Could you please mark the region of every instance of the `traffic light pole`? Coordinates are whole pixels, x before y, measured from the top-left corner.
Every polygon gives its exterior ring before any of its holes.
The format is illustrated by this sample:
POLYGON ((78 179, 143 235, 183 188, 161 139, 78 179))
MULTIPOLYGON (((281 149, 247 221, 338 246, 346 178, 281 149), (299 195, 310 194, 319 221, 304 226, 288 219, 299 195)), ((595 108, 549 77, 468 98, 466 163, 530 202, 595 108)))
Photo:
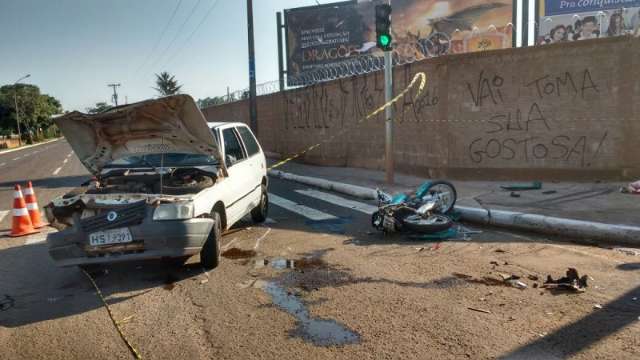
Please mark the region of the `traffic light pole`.
POLYGON ((250 85, 249 87, 250 95, 249 93, 250 119, 250 126, 255 135, 258 136, 257 109, 257 100, 256 78, 255 57, 254 33, 253 16, 253 0, 247 0, 248 45, 249 49, 249 81, 250 85))
MULTIPOLYGON (((389 185, 394 183, 394 156, 393 135, 394 131, 393 114, 393 106, 388 106, 385 110, 385 122, 386 126, 385 147, 385 157, 386 181, 389 185)), ((385 104, 391 101, 393 97, 393 79, 392 56, 392 51, 384 51, 385 100, 385 104)))

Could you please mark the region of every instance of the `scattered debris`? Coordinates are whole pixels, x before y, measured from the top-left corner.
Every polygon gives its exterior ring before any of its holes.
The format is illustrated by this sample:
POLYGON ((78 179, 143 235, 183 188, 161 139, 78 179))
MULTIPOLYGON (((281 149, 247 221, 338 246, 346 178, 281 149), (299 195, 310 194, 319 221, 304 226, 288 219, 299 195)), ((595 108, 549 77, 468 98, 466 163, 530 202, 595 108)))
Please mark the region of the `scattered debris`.
POLYGON ((476 308, 468 307, 468 309, 473 311, 489 314, 491 314, 491 312, 487 310, 481 309, 476 308))
POLYGON ((495 250, 494 251, 494 252, 499 253, 504 253, 508 252, 502 249, 497 249, 495 250))
POLYGON ((15 303, 15 300, 11 297, 10 296, 5 294, 3 298, 0 301, 0 311, 5 311, 9 309, 14 307, 15 303))
POLYGON ((542 194, 547 195, 555 194, 558 192, 555 190, 546 190, 548 191, 543 191, 542 194))
POLYGON ((595 304, 594 307, 596 309, 602 309, 603 307, 603 306, 599 304, 595 304))
POLYGON ((504 282, 515 288, 517 288, 523 290, 527 288, 527 284, 519 280, 521 278, 512 274, 510 277, 504 280, 504 282))
POLYGON ((623 193, 628 193, 638 195, 640 195, 640 180, 637 181, 632 183, 630 183, 625 189, 624 187, 619 190, 623 193))
POLYGON ((520 289, 526 289, 527 285, 521 281, 519 276, 514 275, 510 275, 500 274, 502 280, 487 276, 480 279, 473 277, 469 275, 458 273, 453 273, 452 275, 469 283, 473 283, 482 284, 489 286, 508 286, 520 289))
POLYGON ((614 248, 613 250, 621 253, 626 255, 633 256, 640 256, 640 249, 626 248, 614 248))
POLYGON ((521 196, 520 194, 515 192, 511 192, 510 195, 511 197, 516 198, 520 198, 521 196))
POLYGON ((499 266, 499 263, 496 261, 491 261, 490 264, 495 266, 499 266))
POLYGON ((501 186, 502 189, 509 191, 517 191, 536 190, 540 190, 542 187, 542 182, 538 181, 534 181, 534 182, 522 184, 518 184, 506 186, 501 186))
POLYGON ((527 276, 528 279, 534 281, 538 281, 539 279, 539 277, 535 275, 530 274, 530 275, 527 276))
POLYGON ((531 286, 534 288, 538 288, 539 284, 538 286, 538 283, 535 283, 531 286))
POLYGON ((555 280, 549 275, 546 280, 542 287, 549 289, 567 290, 577 292, 584 292, 586 289, 588 276, 586 275, 580 277, 576 269, 574 268, 569 268, 566 273, 566 276, 555 280))
POLYGON ((209 279, 207 278, 203 279, 200 281, 201 286, 202 285, 208 283, 209 279))

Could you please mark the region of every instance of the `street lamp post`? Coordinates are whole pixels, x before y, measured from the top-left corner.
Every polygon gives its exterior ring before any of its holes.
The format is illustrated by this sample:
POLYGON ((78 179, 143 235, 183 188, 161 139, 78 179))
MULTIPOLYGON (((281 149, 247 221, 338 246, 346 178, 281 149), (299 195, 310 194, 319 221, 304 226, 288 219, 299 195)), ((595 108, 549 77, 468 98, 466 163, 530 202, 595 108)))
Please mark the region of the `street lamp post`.
POLYGON ((14 84, 14 100, 16 115, 16 119, 18 135, 19 146, 23 145, 22 144, 21 135, 20 124, 19 113, 17 97, 17 84, 21 81, 25 79, 30 77, 30 73, 18 79, 14 84))

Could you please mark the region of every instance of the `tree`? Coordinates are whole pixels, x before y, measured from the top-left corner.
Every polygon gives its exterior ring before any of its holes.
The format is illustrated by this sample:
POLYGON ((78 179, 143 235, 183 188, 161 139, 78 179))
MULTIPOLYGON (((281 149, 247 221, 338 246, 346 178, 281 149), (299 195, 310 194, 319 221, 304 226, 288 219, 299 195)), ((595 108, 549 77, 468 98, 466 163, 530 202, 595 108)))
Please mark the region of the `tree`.
POLYGON ((96 114, 104 112, 112 108, 112 106, 107 104, 106 102, 97 102, 94 107, 86 108, 87 113, 92 114, 96 114))
POLYGON ((51 115, 62 113, 63 109, 59 101, 53 97, 46 94, 41 94, 40 90, 37 86, 28 84, 17 84, 15 85, 7 85, 0 87, 0 127, 4 132, 8 131, 17 132, 16 123, 16 107, 15 103, 17 99, 21 128, 21 132, 29 137, 29 140, 33 140, 33 136, 43 131, 52 125, 51 115))
POLYGON ((156 86, 158 87, 153 88, 162 96, 167 96, 174 95, 179 93, 182 85, 178 85, 177 79, 175 81, 175 76, 170 74, 167 72, 161 72, 160 74, 156 74, 156 86))
POLYGON ((230 101, 232 100, 228 99, 227 100, 227 96, 217 96, 212 98, 210 97, 204 98, 206 99, 201 99, 197 100, 197 104, 200 109, 202 109, 211 106, 220 105, 230 101))

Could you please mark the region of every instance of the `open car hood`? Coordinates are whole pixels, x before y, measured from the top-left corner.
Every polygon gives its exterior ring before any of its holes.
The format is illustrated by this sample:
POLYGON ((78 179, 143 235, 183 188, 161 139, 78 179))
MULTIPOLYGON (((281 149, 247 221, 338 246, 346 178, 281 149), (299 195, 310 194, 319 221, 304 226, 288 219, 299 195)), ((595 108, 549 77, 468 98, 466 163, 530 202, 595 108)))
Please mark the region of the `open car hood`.
POLYGON ((217 160, 222 171, 226 173, 218 145, 204 117, 191 96, 187 95, 176 95, 117 107, 103 113, 91 115, 75 111, 54 120, 81 161, 90 172, 95 175, 99 174, 104 166, 123 157, 175 152, 211 155, 217 160))

